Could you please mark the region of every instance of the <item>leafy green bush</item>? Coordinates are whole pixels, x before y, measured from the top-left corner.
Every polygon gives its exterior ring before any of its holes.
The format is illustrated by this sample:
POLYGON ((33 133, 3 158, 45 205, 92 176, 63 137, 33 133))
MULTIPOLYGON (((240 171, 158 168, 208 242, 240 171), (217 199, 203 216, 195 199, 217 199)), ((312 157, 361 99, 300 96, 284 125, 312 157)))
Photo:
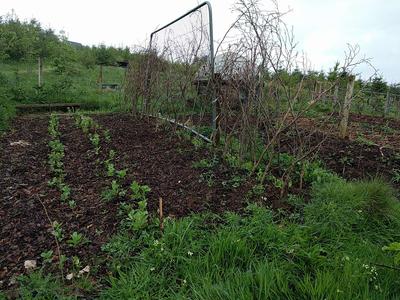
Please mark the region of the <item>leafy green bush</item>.
POLYGON ((3 84, 8 84, 4 82, 4 77, 0 72, 0 131, 7 129, 12 119, 15 115, 16 114, 15 105, 10 99, 10 96, 6 89, 1 86, 3 84))

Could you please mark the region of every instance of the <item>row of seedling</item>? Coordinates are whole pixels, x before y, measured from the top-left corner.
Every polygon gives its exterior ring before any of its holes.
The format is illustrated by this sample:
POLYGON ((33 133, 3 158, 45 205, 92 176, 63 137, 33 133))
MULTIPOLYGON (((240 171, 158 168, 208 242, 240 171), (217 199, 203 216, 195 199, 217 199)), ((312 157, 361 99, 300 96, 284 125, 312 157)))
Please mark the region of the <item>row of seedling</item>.
MULTIPOLYGON (((146 185, 140 185, 137 181, 133 181, 129 186, 129 190, 124 188, 122 182, 125 178, 127 174, 127 169, 118 170, 115 166, 116 151, 111 149, 108 153, 107 159, 102 162, 104 166, 105 175, 112 179, 110 186, 103 190, 101 194, 102 200, 108 202, 129 197, 129 199, 137 202, 138 208, 134 210, 131 205, 125 205, 125 207, 130 207, 130 209, 125 209, 127 216, 126 220, 132 229, 141 229, 147 221, 148 212, 147 211, 147 193, 149 193, 151 189, 146 185)), ((110 131, 106 130, 103 130, 99 124, 94 119, 79 112, 75 113, 75 125, 81 129, 88 137, 91 142, 94 149, 94 153, 98 155, 101 149, 100 142, 103 138, 106 143, 111 141, 110 131), (98 133, 102 133, 102 136, 98 133)))
MULTIPOLYGON (((67 202, 70 207, 74 208, 76 205, 75 201, 71 199, 71 188, 65 182, 65 178, 66 174, 64 168, 64 163, 63 161, 65 156, 64 147, 60 139, 61 134, 59 128, 59 118, 53 114, 50 117, 48 128, 48 132, 51 138, 49 142, 50 152, 48 156, 48 163, 53 177, 48 182, 49 186, 57 188, 61 192, 60 199, 63 202, 67 202)), ((75 248, 89 241, 82 234, 74 231, 66 241, 69 246, 75 248)), ((64 235, 61 222, 53 221, 52 224, 52 233, 58 243, 64 241, 64 235)), ((43 266, 52 263, 55 255, 52 249, 41 253, 41 256, 43 260, 43 266)), ((65 263, 68 259, 65 255, 61 254, 60 246, 57 246, 59 265, 62 272, 65 263)), ((79 270, 81 266, 80 258, 74 255, 71 259, 73 268, 75 270, 79 270)), ((89 270, 86 266, 84 270, 89 270)))
POLYGON ((71 199, 71 189, 65 182, 65 176, 64 165, 63 160, 65 155, 64 150, 64 146, 60 140, 59 119, 56 115, 52 114, 50 117, 48 129, 49 134, 52 138, 49 142, 50 152, 48 156, 48 162, 50 169, 52 173, 52 178, 48 181, 49 186, 57 188, 61 192, 60 199, 61 201, 67 203, 72 208, 76 207, 76 202, 71 199))

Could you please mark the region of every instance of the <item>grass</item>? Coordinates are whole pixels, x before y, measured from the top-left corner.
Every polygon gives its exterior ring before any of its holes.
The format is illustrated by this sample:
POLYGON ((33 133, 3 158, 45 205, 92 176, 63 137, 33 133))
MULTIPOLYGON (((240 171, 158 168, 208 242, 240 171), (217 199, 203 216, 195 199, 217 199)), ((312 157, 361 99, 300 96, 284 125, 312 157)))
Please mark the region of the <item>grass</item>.
MULTIPOLYGON (((400 205, 391 187, 380 180, 348 182, 337 178, 328 182, 315 184, 312 191, 312 200, 306 204, 298 197, 295 212, 277 211, 251 204, 241 215, 230 212, 220 215, 210 214, 195 214, 178 220, 166 219, 163 234, 159 229, 158 219, 154 219, 139 230, 122 224, 120 230, 103 248, 109 257, 109 267, 111 274, 106 280, 108 288, 98 290, 98 298, 103 299, 397 299, 400 294, 399 270, 393 269, 393 255, 381 249, 392 242, 400 240, 400 205)), ((50 299, 56 295, 60 298, 74 296, 74 288, 66 288, 55 278, 51 279, 39 272, 20 279, 21 285, 20 291, 25 299, 50 299)))
POLYGON ((99 67, 87 68, 78 64, 72 64, 62 73, 57 72, 56 68, 45 64, 43 71, 43 86, 39 88, 37 84, 37 66, 33 63, 10 63, 8 64, 0 62, 0 133, 8 129, 11 121, 16 113, 15 106, 19 104, 46 103, 80 103, 83 110, 95 112, 101 111, 105 112, 122 111, 128 111, 130 106, 124 99, 123 90, 125 69, 115 67, 103 67, 103 81, 106 83, 116 83, 120 85, 121 89, 116 91, 111 91, 101 90, 97 82, 99 75, 99 67))
POLYGON ((399 295, 400 289, 398 271, 378 267, 374 264, 391 266, 392 260, 381 248, 394 239, 400 239, 399 204, 393 196, 391 188, 380 181, 349 183, 339 180, 314 187, 313 201, 305 206, 303 216, 296 218, 285 218, 267 208, 250 205, 243 216, 228 212, 222 217, 214 215, 196 215, 167 223, 162 236, 148 228, 145 233, 133 233, 147 238, 136 238, 144 244, 134 246, 140 251, 136 255, 118 251, 131 243, 131 235, 123 232, 107 245, 106 250, 113 258, 114 275, 109 279, 110 287, 101 294, 103 299, 126 299, 133 296, 139 299, 390 299, 399 295))
MULTIPOLYGON (((87 68, 78 64, 71 64, 66 70, 61 73, 55 68, 45 64, 43 72, 43 85, 39 88, 37 85, 37 65, 30 63, 8 64, 0 63, 0 88, 7 90, 7 101, 12 100, 16 103, 21 103, 25 104, 34 103, 50 103, 63 102, 81 103, 84 109, 91 110, 104 110, 113 111, 118 110, 125 105, 123 102, 123 94, 121 90, 117 91, 107 91, 99 89, 97 81, 99 77, 99 67, 87 68)), ((108 83, 116 83, 123 87, 125 70, 117 67, 103 67, 103 82, 108 83)))

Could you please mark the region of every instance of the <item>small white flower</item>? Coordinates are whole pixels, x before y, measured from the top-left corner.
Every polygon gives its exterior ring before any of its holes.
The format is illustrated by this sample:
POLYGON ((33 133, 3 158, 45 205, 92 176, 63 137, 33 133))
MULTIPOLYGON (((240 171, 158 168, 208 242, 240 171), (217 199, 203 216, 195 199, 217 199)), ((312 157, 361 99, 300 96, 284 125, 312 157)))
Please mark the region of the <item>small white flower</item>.
POLYGON ((151 266, 150 271, 154 271, 155 269, 156 268, 152 267, 151 266))
POLYGON ((183 284, 186 284, 187 282, 185 278, 183 281, 183 284))
POLYGON ((188 250, 188 255, 191 256, 193 255, 193 252, 189 251, 188 250))

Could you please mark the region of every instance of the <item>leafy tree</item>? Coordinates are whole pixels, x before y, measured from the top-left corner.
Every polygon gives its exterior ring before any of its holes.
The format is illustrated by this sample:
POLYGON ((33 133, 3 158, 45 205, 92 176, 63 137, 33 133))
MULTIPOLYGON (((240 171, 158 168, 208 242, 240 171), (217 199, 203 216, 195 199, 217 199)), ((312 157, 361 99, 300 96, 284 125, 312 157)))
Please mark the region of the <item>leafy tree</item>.
POLYGON ((382 77, 374 77, 372 80, 371 85, 370 83, 371 92, 380 93, 386 93, 388 86, 386 82, 384 81, 382 77))

